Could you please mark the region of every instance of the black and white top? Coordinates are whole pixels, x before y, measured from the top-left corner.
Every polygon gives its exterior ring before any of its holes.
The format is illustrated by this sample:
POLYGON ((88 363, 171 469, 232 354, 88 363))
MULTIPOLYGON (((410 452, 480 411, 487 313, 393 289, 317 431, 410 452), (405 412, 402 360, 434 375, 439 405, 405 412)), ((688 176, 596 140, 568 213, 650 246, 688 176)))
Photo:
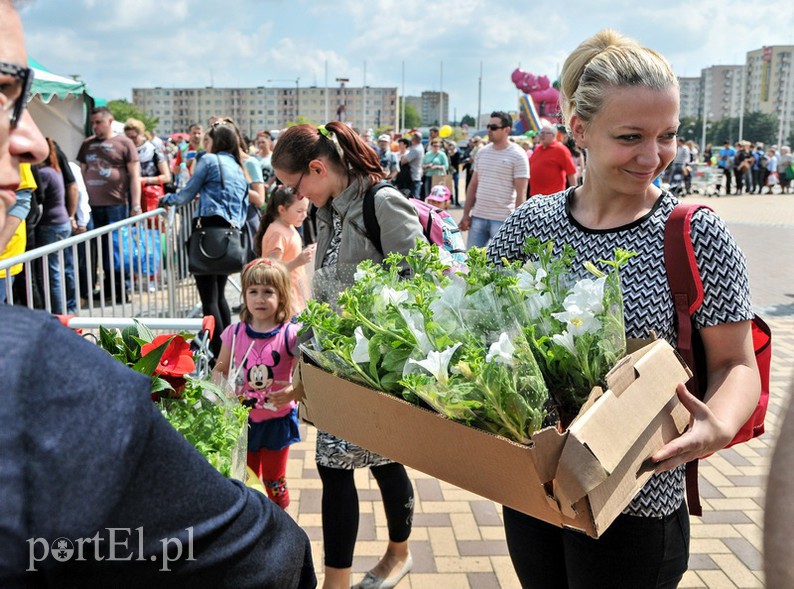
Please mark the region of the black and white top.
POLYGON ((137 147, 141 172, 141 177, 150 177, 159 176, 160 172, 158 166, 160 162, 167 161, 161 150, 150 141, 146 141, 137 147))
MULTIPOLYGON (((510 260, 524 260, 523 246, 528 237, 535 237, 543 241, 554 240, 557 254, 566 243, 577 252, 573 267, 586 277, 582 262, 613 258, 616 248, 638 252, 621 270, 626 334, 628 338, 648 338, 652 331, 675 346, 677 337, 673 302, 666 276, 663 253, 665 223, 678 200, 669 193, 664 192, 647 215, 625 226, 602 230, 589 229, 579 224, 569 212, 573 188, 557 194, 533 197, 508 217, 488 247, 489 258, 496 264, 503 258, 510 260)), ((694 316, 694 323, 699 328, 752 319, 752 314, 745 258, 722 221, 711 210, 701 209, 693 214, 691 234, 694 250, 704 289, 704 302, 694 316)), ((623 513, 637 516, 658 517, 670 514, 679 507, 683 499, 684 467, 653 476, 623 513)))

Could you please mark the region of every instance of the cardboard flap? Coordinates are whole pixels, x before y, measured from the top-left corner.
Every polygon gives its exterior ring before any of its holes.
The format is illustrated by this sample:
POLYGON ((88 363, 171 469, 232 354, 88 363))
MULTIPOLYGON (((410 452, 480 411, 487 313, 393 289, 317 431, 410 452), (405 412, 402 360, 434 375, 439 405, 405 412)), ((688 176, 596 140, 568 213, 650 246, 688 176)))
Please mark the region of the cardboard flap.
POLYGON ((291 383, 296 394, 296 400, 301 401, 305 400, 305 391, 301 375, 301 362, 296 362, 295 366, 292 373, 292 383, 291 383))
POLYGON ((607 373, 606 378, 608 389, 614 396, 620 396, 639 376, 634 366, 634 360, 631 356, 627 356, 622 359, 607 373))
POLYGON ((590 491, 604 482, 609 474, 588 448, 575 438, 569 437, 562 452, 555 477, 555 493, 560 501, 561 507, 566 514, 566 509, 582 498, 590 491))
MULTIPOLYGON (((591 453, 607 473, 611 473, 667 403, 676 395, 675 390, 677 383, 688 381, 689 373, 671 346, 665 340, 659 340, 630 355, 628 364, 621 363, 614 370, 613 380, 619 388, 631 380, 619 396, 608 390, 591 409, 570 426, 566 448, 576 440, 591 453), (630 371, 630 375, 618 375, 622 371, 630 371)), ((578 486, 572 488, 589 488, 593 480, 592 471, 585 471, 579 478, 578 486)), ((569 450, 571 459, 580 460, 586 455, 583 448, 573 447, 569 450)), ((574 475, 580 467, 576 464, 560 466, 574 475)), ((568 497, 577 497, 578 491, 567 489, 568 497)), ((563 461, 566 455, 563 451, 563 461)))
POLYGON ((533 434, 531 438, 536 451, 531 454, 539 477, 541 482, 545 484, 554 479, 558 463, 564 447, 567 436, 567 432, 561 433, 554 427, 548 427, 533 434))

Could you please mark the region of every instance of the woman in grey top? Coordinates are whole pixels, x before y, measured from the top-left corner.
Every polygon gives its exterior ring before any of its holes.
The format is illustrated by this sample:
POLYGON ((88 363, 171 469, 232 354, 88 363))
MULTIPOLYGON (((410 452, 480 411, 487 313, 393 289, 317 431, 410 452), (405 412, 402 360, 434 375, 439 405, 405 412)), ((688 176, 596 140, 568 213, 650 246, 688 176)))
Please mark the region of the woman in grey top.
MULTIPOLYGON (((381 231, 382 255, 366 233, 363 217, 363 197, 369 188, 383 179, 383 173, 375 152, 344 124, 333 122, 319 127, 300 125, 289 128, 280 136, 272 156, 272 165, 278 178, 299 197, 305 197, 317 207, 318 238, 313 287, 315 299, 334 303, 341 290, 352 284, 357 264, 366 259, 380 261, 391 251, 407 253, 423 235, 417 214, 407 199, 394 188, 384 186, 375 195, 375 211, 381 231)), ((348 588, 359 517, 358 499, 354 481, 354 469, 369 466, 380 488, 386 514, 390 539, 385 555, 356 587, 367 588, 392 587, 410 570, 412 563, 407 541, 410 534, 413 511, 413 489, 403 466, 325 432, 318 432, 316 459, 323 486, 322 511, 325 575, 324 589, 348 588)))

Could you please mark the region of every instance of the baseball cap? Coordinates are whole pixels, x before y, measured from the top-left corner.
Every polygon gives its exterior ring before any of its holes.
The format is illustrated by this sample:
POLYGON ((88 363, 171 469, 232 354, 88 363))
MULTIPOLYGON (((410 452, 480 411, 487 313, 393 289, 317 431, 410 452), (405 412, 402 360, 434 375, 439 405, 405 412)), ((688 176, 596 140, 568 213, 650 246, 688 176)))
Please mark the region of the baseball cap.
POLYGON ((383 134, 378 137, 378 142, 384 141, 387 142, 391 142, 391 137, 387 134, 383 134))

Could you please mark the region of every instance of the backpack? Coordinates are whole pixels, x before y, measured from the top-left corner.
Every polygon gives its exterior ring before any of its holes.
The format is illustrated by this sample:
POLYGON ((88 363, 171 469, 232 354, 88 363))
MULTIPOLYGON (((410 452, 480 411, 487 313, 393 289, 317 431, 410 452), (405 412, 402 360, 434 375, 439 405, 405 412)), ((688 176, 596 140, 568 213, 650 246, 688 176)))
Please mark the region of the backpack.
MULTIPOLYGON (((692 315, 703 302, 703 284, 697 268, 690 232, 692 214, 699 208, 710 208, 703 205, 687 205, 678 203, 665 224, 664 257, 668 281, 673 295, 678 329, 677 350, 692 371, 693 376, 687 384, 688 391, 702 400, 707 387, 705 353, 698 331, 693 328, 692 315)), ((764 433, 764 420, 768 405, 771 357, 771 330, 760 317, 754 316, 751 321, 753 343, 761 385, 761 394, 757 405, 752 415, 726 447, 747 441, 764 433)), ((686 464, 686 477, 687 499, 690 514, 699 516, 703 513, 698 494, 697 475, 698 460, 686 464)))
MULTIPOLYGON (((466 259, 466 249, 462 234, 456 222, 448 212, 430 205, 423 201, 412 198, 407 199, 415 209, 423 229, 423 233, 430 244, 434 244, 447 251, 452 256, 455 267, 465 267, 466 259)), ((363 219, 365 228, 370 239, 378 251, 383 255, 380 226, 375 213, 375 195, 381 188, 389 186, 394 188, 390 183, 383 181, 371 186, 366 192, 363 202, 363 219)))
POLYGON ((760 169, 766 169, 768 162, 768 158, 766 155, 762 154, 758 156, 758 161, 757 163, 760 169))

